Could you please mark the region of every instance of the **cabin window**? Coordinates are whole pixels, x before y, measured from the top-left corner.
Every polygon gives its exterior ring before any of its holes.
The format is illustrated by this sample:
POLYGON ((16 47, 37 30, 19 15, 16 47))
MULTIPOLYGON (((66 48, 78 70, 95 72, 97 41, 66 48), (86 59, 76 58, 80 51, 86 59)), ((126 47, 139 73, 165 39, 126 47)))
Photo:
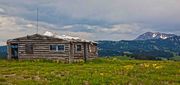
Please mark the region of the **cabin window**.
POLYGON ((56 45, 50 45, 50 50, 52 51, 56 51, 56 45))
POLYGON ((76 45, 76 51, 81 51, 82 49, 82 45, 76 45))
POLYGON ((25 50, 27 54, 33 54, 33 44, 26 44, 25 50))
POLYGON ((58 45, 57 48, 58 46, 58 51, 64 51, 65 50, 65 46, 63 45, 58 45))
POLYGON ((65 45, 50 45, 50 50, 53 51, 64 51, 65 49, 65 45))

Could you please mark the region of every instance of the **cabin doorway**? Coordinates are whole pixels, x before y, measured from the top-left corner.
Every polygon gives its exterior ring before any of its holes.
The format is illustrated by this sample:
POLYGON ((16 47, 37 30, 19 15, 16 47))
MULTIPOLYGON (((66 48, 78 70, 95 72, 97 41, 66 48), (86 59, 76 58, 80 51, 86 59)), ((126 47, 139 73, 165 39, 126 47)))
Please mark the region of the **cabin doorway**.
POLYGON ((11 44, 11 58, 14 59, 18 59, 18 44, 11 44))

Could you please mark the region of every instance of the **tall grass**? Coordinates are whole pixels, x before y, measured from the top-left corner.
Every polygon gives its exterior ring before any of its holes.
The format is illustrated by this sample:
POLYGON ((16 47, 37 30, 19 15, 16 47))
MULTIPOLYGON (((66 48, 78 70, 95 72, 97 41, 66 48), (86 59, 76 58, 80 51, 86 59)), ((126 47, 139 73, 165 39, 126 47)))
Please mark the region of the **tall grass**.
POLYGON ((52 61, 38 60, 32 60, 24 61, 26 60, 21 61, 13 60, 7 61, 9 60, 0 60, 0 84, 7 84, 28 85, 26 84, 35 85, 39 84, 42 85, 47 85, 45 84, 54 85, 129 85, 178 85, 180 82, 180 62, 168 61, 157 61, 129 60, 123 60, 116 58, 100 58, 91 61, 85 62, 73 63, 69 64, 65 64, 61 62, 52 61))

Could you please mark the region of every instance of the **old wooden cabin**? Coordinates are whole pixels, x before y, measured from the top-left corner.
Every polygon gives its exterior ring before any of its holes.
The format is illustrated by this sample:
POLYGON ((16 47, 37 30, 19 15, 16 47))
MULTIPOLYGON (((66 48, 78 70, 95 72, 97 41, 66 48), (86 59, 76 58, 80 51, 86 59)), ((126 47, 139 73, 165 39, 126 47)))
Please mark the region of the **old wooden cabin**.
POLYGON ((45 34, 41 35, 40 34, 28 35, 24 37, 17 38, 8 40, 7 42, 8 48, 8 59, 47 59, 56 59, 68 61, 73 62, 71 61, 80 60, 87 60, 96 58, 98 56, 97 51, 97 44, 96 42, 84 40, 77 37, 72 37, 63 35, 61 36, 54 34, 50 32, 46 32, 45 34))

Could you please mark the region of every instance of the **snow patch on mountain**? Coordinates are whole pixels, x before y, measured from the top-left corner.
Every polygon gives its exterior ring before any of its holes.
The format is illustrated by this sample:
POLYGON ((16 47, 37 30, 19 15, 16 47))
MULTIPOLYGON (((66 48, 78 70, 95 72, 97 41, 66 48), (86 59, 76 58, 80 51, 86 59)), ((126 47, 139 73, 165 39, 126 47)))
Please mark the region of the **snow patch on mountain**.
POLYGON ((166 39, 177 35, 171 34, 169 34, 157 32, 147 32, 137 37, 135 40, 142 40, 155 39, 166 39))
POLYGON ((153 37, 156 37, 157 35, 158 34, 153 34, 153 37))

